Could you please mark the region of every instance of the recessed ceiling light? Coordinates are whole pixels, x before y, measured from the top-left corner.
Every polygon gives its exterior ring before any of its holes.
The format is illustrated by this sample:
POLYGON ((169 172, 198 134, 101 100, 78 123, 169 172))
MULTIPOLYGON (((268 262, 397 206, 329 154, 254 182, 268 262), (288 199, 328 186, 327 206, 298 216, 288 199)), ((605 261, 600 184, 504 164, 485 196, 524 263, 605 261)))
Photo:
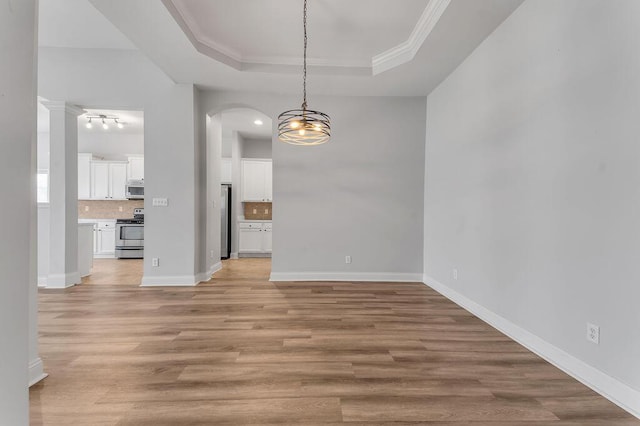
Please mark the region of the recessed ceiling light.
POLYGON ((259 126, 263 125, 263 121, 259 119, 256 119, 254 122, 254 124, 259 126))

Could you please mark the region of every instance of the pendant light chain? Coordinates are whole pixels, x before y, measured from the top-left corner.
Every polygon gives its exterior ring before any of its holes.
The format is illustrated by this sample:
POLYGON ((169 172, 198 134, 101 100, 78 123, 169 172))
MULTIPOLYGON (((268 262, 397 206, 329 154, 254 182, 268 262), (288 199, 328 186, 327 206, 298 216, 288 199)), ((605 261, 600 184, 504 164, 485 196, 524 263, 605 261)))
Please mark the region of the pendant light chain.
POLYGON ((307 105, 306 87, 307 67, 307 40, 308 42, 307 33, 307 0, 304 0, 303 18, 304 38, 303 68, 303 100, 302 109, 306 111, 307 105))

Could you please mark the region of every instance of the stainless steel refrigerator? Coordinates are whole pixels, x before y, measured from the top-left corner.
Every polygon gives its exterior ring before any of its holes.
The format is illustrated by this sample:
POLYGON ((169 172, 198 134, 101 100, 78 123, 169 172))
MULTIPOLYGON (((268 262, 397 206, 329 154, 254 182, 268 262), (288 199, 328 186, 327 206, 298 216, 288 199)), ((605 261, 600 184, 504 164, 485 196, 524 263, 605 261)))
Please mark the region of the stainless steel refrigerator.
POLYGON ((231 206, 232 198, 231 185, 227 184, 223 184, 221 188, 221 259, 227 259, 230 257, 231 243, 231 206))

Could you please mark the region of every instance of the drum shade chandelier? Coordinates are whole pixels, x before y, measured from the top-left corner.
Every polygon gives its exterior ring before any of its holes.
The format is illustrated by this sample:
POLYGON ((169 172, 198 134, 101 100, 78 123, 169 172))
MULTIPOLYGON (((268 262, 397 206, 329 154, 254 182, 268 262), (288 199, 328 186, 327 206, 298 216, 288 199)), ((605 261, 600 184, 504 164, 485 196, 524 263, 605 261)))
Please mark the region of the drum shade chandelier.
POLYGON ((278 136, 281 141, 294 145, 298 145, 309 146, 322 144, 330 140, 330 117, 326 114, 321 112, 308 109, 307 104, 306 82, 307 72, 307 0, 304 0, 303 17, 304 39, 303 68, 303 102, 300 109, 289 110, 282 113, 278 116, 279 123, 278 128, 278 136))

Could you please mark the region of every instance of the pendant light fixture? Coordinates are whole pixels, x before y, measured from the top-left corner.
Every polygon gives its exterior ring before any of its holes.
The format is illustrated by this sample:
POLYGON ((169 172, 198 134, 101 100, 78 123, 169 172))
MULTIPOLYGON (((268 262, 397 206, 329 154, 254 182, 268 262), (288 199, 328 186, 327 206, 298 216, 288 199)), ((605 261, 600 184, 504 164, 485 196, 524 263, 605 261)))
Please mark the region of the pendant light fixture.
POLYGON ((330 116, 321 112, 307 109, 306 79, 307 73, 307 0, 304 0, 303 17, 304 39, 303 66, 303 102, 300 109, 287 110, 279 115, 278 136, 281 141, 291 144, 309 146, 322 144, 330 140, 330 116))

